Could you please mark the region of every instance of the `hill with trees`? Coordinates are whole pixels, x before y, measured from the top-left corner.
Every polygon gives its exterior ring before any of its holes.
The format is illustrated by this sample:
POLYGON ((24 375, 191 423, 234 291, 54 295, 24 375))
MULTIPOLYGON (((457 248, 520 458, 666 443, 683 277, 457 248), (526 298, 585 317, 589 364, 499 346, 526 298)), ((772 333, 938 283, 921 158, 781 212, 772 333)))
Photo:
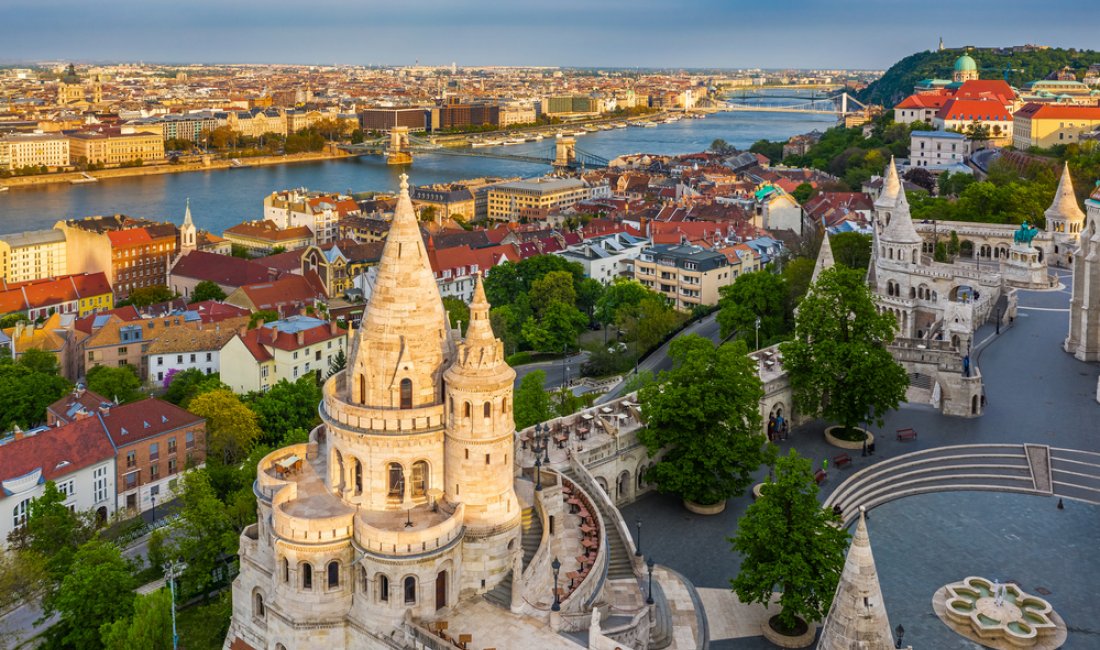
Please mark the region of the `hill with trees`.
MULTIPOLYGON (((1030 81, 1042 79, 1054 71, 1068 65, 1081 77, 1090 64, 1100 63, 1100 53, 1090 50, 1051 48, 1037 51, 1015 52, 1010 49, 990 48, 970 48, 968 52, 978 64, 980 77, 986 79, 998 79, 1007 77, 1008 84, 1018 88, 1030 81)), ((955 60, 968 51, 961 49, 948 49, 943 51, 926 51, 913 54, 902 59, 889 68, 882 77, 869 85, 858 94, 858 100, 891 107, 909 95, 918 81, 928 78, 951 79, 955 60)))

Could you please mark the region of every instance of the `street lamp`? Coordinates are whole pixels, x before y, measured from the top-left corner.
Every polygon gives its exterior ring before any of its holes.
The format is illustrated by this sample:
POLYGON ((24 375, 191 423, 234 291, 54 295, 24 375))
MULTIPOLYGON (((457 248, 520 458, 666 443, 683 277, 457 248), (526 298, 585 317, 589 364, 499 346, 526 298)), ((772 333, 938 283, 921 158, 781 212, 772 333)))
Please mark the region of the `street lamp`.
POLYGON ((897 638, 895 644, 895 649, 900 649, 902 646, 904 634, 905 631, 902 625, 899 624, 896 628, 895 631, 897 638))
POLYGON ((169 584, 172 603, 172 607, 171 611, 172 617, 172 628, 173 650, 177 650, 178 646, 178 635, 176 625, 175 588, 175 581, 181 574, 182 568, 179 562, 171 562, 164 567, 165 576, 169 584))
POLYGON ((646 600, 646 604, 650 605, 654 604, 653 593, 653 574, 654 562, 652 558, 648 558, 646 564, 648 573, 649 585, 648 596, 646 600))
POLYGON ((555 557, 551 565, 554 576, 554 601, 551 610, 554 611, 560 611, 561 607, 558 591, 558 586, 559 572, 561 565, 557 557, 555 557))
POLYGON ((542 491, 541 476, 541 469, 542 463, 541 458, 536 456, 535 466, 536 470, 536 474, 537 480, 535 488, 536 491, 542 491))
POLYGON ((156 520, 155 512, 156 500, 156 494, 151 494, 152 507, 151 508, 151 522, 149 523, 155 524, 156 520))
POLYGON ((641 557, 642 553, 640 545, 640 541, 642 521, 639 517, 636 521, 636 528, 637 532, 636 539, 636 546, 635 557, 641 557))
POLYGON ((756 341, 756 345, 755 349, 758 350, 760 349, 759 340, 759 329, 761 324, 761 320, 758 316, 755 321, 756 341))

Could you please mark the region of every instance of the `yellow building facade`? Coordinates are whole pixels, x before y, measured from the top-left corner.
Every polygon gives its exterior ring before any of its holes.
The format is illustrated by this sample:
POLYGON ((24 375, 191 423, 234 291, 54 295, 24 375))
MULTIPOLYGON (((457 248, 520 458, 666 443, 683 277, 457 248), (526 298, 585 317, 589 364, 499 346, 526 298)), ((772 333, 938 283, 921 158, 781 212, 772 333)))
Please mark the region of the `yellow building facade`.
POLYGON ((68 137, 70 148, 70 156, 73 161, 94 164, 114 165, 140 160, 145 163, 161 162, 164 158, 164 141, 160 133, 134 133, 108 134, 88 132, 72 134, 68 137))

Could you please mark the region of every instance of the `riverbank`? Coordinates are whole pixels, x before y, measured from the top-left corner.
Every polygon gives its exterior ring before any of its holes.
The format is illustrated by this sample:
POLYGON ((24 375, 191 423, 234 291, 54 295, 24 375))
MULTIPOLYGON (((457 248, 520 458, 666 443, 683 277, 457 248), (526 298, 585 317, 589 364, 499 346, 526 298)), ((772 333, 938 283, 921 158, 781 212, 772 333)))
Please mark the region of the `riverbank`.
POLYGON ((309 163, 351 157, 347 154, 337 150, 333 152, 312 152, 288 155, 242 158, 237 166, 232 159, 212 159, 205 162, 198 161, 173 164, 144 165, 139 167, 105 169, 92 172, 65 172, 0 179, 0 186, 9 188, 34 187, 51 184, 73 184, 86 183, 89 176, 97 180, 160 175, 192 172, 302 163, 309 163))

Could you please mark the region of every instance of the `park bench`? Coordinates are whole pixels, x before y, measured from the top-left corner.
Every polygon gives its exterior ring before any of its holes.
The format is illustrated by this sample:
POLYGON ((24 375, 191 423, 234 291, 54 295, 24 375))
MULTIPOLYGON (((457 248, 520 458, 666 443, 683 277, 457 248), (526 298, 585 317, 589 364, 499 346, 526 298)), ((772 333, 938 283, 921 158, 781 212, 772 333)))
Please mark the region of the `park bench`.
POLYGON ((817 470, 814 475, 815 483, 819 485, 825 481, 827 477, 827 472, 824 470, 817 470))
POLYGON ((918 434, 913 428, 903 428, 901 429, 897 429, 896 433, 896 437, 898 441, 910 441, 916 439, 918 434))
POLYGON ((833 463, 837 468, 841 468, 852 463, 850 456, 846 453, 842 453, 833 457, 833 463))

